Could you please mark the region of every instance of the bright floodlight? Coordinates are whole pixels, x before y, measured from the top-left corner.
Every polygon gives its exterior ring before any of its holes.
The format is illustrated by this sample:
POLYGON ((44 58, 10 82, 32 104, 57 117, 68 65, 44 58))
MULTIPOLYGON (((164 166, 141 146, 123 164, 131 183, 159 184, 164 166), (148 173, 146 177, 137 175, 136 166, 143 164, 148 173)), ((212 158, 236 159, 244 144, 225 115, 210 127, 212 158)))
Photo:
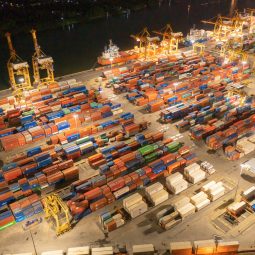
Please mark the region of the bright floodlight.
POLYGON ((247 61, 242 61, 243 66, 244 65, 247 64, 247 61))
POLYGON ((179 84, 180 83, 176 82, 172 84, 175 86, 175 87, 179 85, 179 84))
POLYGON ((21 77, 17 80, 21 83, 23 83, 25 81, 24 77, 21 77))

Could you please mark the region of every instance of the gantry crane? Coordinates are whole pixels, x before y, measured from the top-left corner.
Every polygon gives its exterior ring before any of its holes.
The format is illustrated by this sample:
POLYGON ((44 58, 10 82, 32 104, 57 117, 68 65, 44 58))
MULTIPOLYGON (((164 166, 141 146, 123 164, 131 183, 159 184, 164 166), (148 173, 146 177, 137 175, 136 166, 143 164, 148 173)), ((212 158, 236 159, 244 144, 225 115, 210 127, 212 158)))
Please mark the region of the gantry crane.
POLYGON ((10 53, 10 57, 7 63, 8 72, 9 74, 10 84, 13 90, 14 97, 21 98, 24 90, 25 91, 32 89, 29 72, 29 66, 27 62, 23 60, 17 55, 12 43, 11 37, 11 33, 5 33, 6 36, 10 53))
POLYGON ((244 85, 240 84, 234 84, 232 85, 231 85, 227 87, 228 95, 229 98, 235 95, 239 96, 239 106, 243 106, 245 103, 247 96, 246 92, 244 90, 244 85))
POLYGON ((144 55, 145 60, 147 57, 147 49, 149 44, 149 40, 148 39, 150 36, 150 34, 146 26, 141 32, 135 35, 131 35, 131 37, 137 41, 138 43, 139 41, 139 53, 140 55, 144 55))
POLYGON ((248 29, 248 33, 251 34, 255 32, 255 9, 250 8, 246 8, 248 9, 245 9, 245 11, 248 15, 246 17, 248 29))
POLYGON ((181 33, 174 33, 172 28, 170 24, 168 24, 160 30, 158 31, 153 31, 155 34, 160 35, 162 36, 162 40, 161 44, 163 47, 166 53, 169 54, 177 52, 179 47, 179 43, 182 38, 183 38, 183 34, 181 33))
POLYGON ((197 43, 199 42, 193 44, 193 51, 202 56, 204 55, 205 49, 205 44, 201 43, 197 43))
POLYGON ((213 34, 216 40, 216 41, 220 41, 224 42, 228 40, 229 36, 233 35, 237 36, 241 36, 243 31, 243 28, 244 20, 242 20, 237 12, 233 18, 228 17, 224 17, 220 15, 209 20, 202 20, 202 23, 210 24, 214 25, 214 27, 213 34))
POLYGON ((44 85, 50 83, 54 82, 54 74, 53 61, 52 57, 48 56, 43 52, 38 44, 36 34, 36 30, 31 30, 31 32, 35 49, 35 52, 32 58, 33 69, 34 75, 34 84, 38 86, 39 87, 44 85))
POLYGON ((45 214, 45 218, 49 221, 53 228, 55 229, 57 236, 62 234, 65 232, 69 231, 71 228, 71 216, 69 210, 67 206, 62 200, 59 196, 58 194, 54 193, 47 196, 42 200, 44 207, 45 214))
POLYGON ((248 61, 248 54, 241 49, 239 48, 234 49, 230 44, 231 43, 227 42, 221 47, 220 55, 226 59, 230 60, 228 61, 233 61, 237 60, 242 62, 243 63, 244 63, 248 61))

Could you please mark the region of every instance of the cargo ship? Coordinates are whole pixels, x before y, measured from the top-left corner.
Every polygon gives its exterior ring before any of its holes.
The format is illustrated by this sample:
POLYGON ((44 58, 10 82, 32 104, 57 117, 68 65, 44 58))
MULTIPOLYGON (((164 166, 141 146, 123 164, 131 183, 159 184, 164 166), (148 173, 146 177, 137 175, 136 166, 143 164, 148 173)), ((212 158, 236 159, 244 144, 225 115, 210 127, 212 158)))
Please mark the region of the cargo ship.
POLYGON ((128 61, 133 60, 138 58, 138 53, 137 53, 133 51, 119 51, 119 47, 118 49, 117 45, 113 44, 112 40, 110 40, 109 43, 108 48, 106 45, 105 50, 99 58, 98 56, 98 63, 101 65, 107 65, 120 63, 124 63, 128 61))

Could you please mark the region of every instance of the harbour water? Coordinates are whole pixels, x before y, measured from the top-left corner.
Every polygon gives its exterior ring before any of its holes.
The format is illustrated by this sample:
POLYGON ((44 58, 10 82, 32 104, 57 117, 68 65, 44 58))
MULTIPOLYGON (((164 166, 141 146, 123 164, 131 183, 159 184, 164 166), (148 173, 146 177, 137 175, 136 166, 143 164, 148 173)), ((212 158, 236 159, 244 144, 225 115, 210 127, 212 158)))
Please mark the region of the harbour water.
MULTIPOLYGON (((80 71, 94 67, 96 63, 97 56, 100 55, 110 38, 123 50, 129 49, 134 46, 134 42, 130 34, 140 32, 146 25, 150 31, 159 29, 163 27, 170 22, 175 32, 182 31, 185 35, 194 24, 198 28, 205 28, 203 24, 199 21, 203 19, 208 19, 215 16, 219 13, 223 15, 229 15, 237 8, 241 10, 248 7, 255 8, 255 0, 169 0, 162 3, 162 4, 152 9, 146 9, 133 13, 128 16, 110 17, 87 24, 79 24, 68 27, 53 30, 43 31, 38 33, 38 40, 41 47, 45 52, 53 57, 55 62, 55 72, 56 76, 60 76, 80 71)), ((26 33, 13 36, 13 43, 18 55, 31 64, 31 58, 34 50, 30 33, 26 33)), ((8 75, 6 65, 9 55, 6 39, 1 37, 0 48, 0 89, 8 88, 8 75)))

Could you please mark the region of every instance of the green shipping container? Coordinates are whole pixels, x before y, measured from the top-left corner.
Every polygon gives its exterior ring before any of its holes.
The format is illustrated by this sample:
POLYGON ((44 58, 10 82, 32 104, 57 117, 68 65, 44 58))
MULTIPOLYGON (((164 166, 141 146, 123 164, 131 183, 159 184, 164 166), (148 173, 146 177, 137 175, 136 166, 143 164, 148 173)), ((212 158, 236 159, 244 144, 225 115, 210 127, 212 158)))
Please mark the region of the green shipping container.
POLYGON ((156 150, 157 148, 158 150, 158 145, 154 144, 152 145, 147 145, 143 147, 138 150, 143 156, 148 154, 156 150))
POLYGON ((96 108, 97 107, 97 103, 96 102, 92 102, 91 104, 90 102, 90 107, 92 108, 96 108))
POLYGON ((169 149, 167 150, 172 153, 178 151, 178 149, 182 147, 182 144, 178 142, 172 142, 168 144, 165 146, 169 149))
POLYGON ((149 154, 144 157, 146 162, 148 163, 149 162, 155 160, 161 156, 163 155, 163 151, 162 150, 158 150, 158 151, 153 152, 149 154))
POLYGON ((63 108, 62 111, 63 111, 65 115, 70 114, 70 110, 67 108, 63 108))
POLYGON ((33 115, 34 114, 34 110, 30 110, 30 111, 23 112, 22 115, 23 116, 33 115))

